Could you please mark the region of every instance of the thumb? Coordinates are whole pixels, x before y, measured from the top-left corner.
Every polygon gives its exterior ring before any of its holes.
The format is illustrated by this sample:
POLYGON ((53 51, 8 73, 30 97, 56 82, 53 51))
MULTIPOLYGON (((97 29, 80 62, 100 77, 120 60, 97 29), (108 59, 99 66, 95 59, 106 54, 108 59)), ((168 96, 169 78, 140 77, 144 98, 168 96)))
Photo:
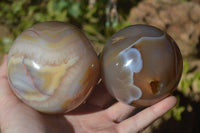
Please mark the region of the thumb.
POLYGON ((0 67, 0 77, 4 76, 3 77, 6 78, 7 77, 7 66, 6 68, 7 65, 8 55, 4 55, 3 61, 0 67), (5 77, 5 76, 6 76, 6 77, 5 77))
POLYGON ((2 101, 7 100, 7 101, 11 101, 15 100, 15 101, 17 100, 18 102, 18 99, 14 94, 10 88, 8 80, 7 69, 7 67, 8 55, 5 55, 4 58, 3 62, 0 67, 0 108, 2 105, 2 101))
POLYGON ((10 88, 8 81, 7 71, 7 67, 8 55, 5 55, 4 58, 3 62, 0 67, 0 111, 7 106, 9 106, 10 103, 15 103, 19 101, 17 97, 15 96, 10 88))
POLYGON ((20 102, 19 101, 18 99, 14 94, 10 88, 8 81, 7 70, 7 66, 8 56, 6 55, 5 54, 3 62, 0 67, 0 123, 1 125, 2 121, 9 111, 9 110, 13 110, 10 108, 15 107, 16 104, 20 102))
POLYGON ((1 99, 7 95, 11 95, 9 94, 13 92, 11 91, 8 83, 7 68, 7 64, 8 56, 6 55, 5 54, 3 62, 0 67, 0 102, 1 100, 1 99))

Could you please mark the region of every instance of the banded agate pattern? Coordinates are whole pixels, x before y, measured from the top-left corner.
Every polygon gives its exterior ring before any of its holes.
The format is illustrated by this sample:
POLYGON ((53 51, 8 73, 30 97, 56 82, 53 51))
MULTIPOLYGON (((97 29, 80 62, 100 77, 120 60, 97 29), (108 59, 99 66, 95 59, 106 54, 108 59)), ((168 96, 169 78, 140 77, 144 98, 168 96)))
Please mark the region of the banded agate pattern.
POLYGON ((97 56, 92 47, 89 41, 83 33, 76 27, 66 23, 51 21, 53 22, 47 22, 39 23, 26 30, 18 36, 9 52, 8 67, 8 75, 10 84, 12 89, 15 93, 22 101, 30 106, 35 109, 42 112, 49 113, 60 113, 67 112, 75 108, 81 104, 87 97, 98 80, 99 76, 99 64, 97 56))
POLYGON ((182 71, 182 57, 179 49, 177 45, 173 39, 166 33, 152 26, 144 25, 134 25, 125 28, 114 34, 111 38, 107 43, 103 51, 101 62, 102 77, 105 85, 111 94, 118 100, 131 105, 138 106, 148 106, 153 104, 159 101, 169 95, 176 87, 181 77, 182 71))

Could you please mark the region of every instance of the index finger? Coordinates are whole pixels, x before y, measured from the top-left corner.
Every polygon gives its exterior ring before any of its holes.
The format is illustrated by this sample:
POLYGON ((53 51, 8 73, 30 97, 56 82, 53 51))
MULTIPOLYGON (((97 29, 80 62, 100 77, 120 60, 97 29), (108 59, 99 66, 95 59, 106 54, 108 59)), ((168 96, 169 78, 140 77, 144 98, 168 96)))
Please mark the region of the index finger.
POLYGON ((142 130, 152 123, 154 121, 163 115, 172 108, 176 105, 177 101, 176 97, 172 96, 168 97, 158 103, 145 109, 134 116, 133 116, 122 122, 117 125, 117 130, 120 132, 118 133, 123 133, 134 132, 132 133, 138 132, 142 130))

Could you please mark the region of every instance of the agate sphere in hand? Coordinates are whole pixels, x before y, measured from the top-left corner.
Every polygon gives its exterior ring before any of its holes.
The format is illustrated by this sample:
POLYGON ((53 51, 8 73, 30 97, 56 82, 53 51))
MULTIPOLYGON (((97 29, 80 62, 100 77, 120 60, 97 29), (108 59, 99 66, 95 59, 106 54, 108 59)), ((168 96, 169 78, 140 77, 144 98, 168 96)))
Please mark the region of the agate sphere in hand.
POLYGON ((9 52, 8 65, 8 72, 9 82, 14 92, 22 101, 30 106, 35 109, 42 112, 49 113, 60 113, 69 111, 75 108, 81 104, 86 98, 93 88, 98 80, 99 74, 99 65, 98 58, 91 45, 89 41, 83 33, 77 28, 69 24, 60 22, 44 22, 35 25, 28 29, 18 36, 9 52))
POLYGON ((144 25, 133 25, 135 26, 130 26, 121 30, 112 36, 110 40, 107 43, 103 51, 101 63, 102 75, 103 81, 105 85, 111 94, 117 99, 122 102, 136 106, 148 106, 153 104, 159 101, 169 95, 176 88, 179 81, 181 77, 182 71, 182 57, 178 47, 174 40, 166 33, 152 26, 144 25))

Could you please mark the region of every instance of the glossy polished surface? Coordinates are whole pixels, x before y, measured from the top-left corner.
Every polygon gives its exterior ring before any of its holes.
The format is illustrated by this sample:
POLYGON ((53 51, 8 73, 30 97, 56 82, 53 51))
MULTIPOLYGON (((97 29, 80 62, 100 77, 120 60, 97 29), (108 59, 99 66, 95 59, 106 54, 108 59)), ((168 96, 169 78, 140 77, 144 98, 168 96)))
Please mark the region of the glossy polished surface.
POLYGON ((162 31, 154 27, 146 25, 134 25, 125 28, 113 35, 106 45, 103 51, 101 62, 102 75, 103 81, 110 93, 117 99, 125 103, 137 106, 148 106, 153 104, 159 101, 170 94, 176 87, 181 77, 182 71, 182 57, 179 49, 177 45, 174 41, 169 35, 162 31))
POLYGON ((18 36, 9 52, 8 67, 8 74, 9 80, 11 87, 17 96, 24 102, 33 108, 39 111, 47 113, 58 113, 67 112, 75 108, 81 104, 87 97, 98 80, 99 76, 99 62, 97 56, 92 47, 89 41, 86 37, 80 30, 73 26, 69 24, 60 22, 44 22, 35 25, 28 29, 18 36))

